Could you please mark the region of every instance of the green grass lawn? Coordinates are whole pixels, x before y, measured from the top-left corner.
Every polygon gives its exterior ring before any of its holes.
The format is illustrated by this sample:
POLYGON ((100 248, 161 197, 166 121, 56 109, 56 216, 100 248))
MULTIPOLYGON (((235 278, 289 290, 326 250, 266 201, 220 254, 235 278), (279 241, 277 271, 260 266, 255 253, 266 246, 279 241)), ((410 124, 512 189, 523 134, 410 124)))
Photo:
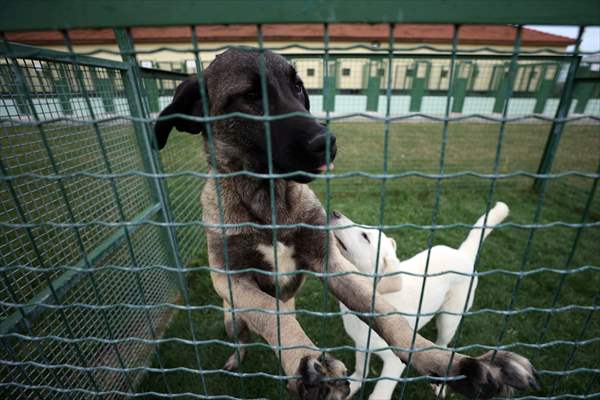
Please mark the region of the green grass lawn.
MULTIPOLYGON (((572 346, 553 342, 600 338, 600 318, 586 309, 555 312, 547 322, 548 312, 526 312, 507 318, 494 312, 465 317, 462 333, 454 341, 455 346, 524 343, 549 343, 539 350, 517 345, 513 350, 531 358, 542 375, 543 389, 534 395, 543 396, 565 394, 582 395, 600 393, 600 375, 584 371, 570 374, 559 381, 553 373, 580 368, 598 368, 600 361, 600 342, 572 346)), ((507 223, 531 224, 538 206, 543 201, 538 223, 546 224, 558 221, 579 224, 593 183, 591 179, 571 177, 550 181, 544 195, 531 191, 532 178, 516 177, 495 181, 473 177, 461 177, 440 182, 439 212, 435 215, 437 224, 472 223, 484 212, 492 186, 491 201, 505 201, 512 210, 507 223)), ((484 244, 477 270, 481 272, 490 270, 527 271, 543 267, 562 269, 600 265, 600 230, 597 226, 582 229, 578 244, 573 248, 578 229, 557 226, 534 230, 512 227, 496 230, 484 244)), ((571 305, 595 306, 599 296, 600 272, 585 271, 567 275, 545 272, 523 277, 516 292, 517 277, 500 272, 480 278, 473 309, 507 310, 514 294, 513 310, 529 307, 551 308, 560 282, 564 279, 556 307, 571 305)), ((439 171, 442 129, 440 124, 392 124, 389 136, 388 173, 415 171, 434 173, 439 171)), ((498 124, 450 124, 445 155, 445 172, 469 171, 492 173, 498 140, 498 124)), ((430 224, 435 209, 438 181, 417 177, 406 177, 385 182, 384 224, 430 224)), ((375 123, 336 123, 331 126, 338 137, 339 152, 335 164, 335 173, 351 171, 383 172, 384 125, 375 123)), ((381 180, 353 177, 329 181, 329 189, 322 178, 311 185, 324 203, 329 190, 331 207, 341 211, 357 222, 377 225, 380 218, 381 180)), ((171 393, 184 392, 242 397, 277 398, 284 388, 269 378, 237 378, 218 373, 206 376, 203 383, 197 373, 171 372, 166 375, 171 393)), ((507 125, 500 153, 499 172, 536 171, 549 129, 548 124, 507 125)), ((572 125, 565 130, 553 171, 597 171, 599 162, 600 138, 598 126, 572 125)), ((341 317, 322 318, 299 315, 300 323, 319 347, 353 345, 343 330, 341 317)), ((169 172, 203 165, 199 138, 176 133, 163 160, 169 172)), ((198 218, 200 181, 187 178, 169 181, 169 189, 178 191, 173 207, 188 210, 179 214, 181 219, 198 218)), ((338 311, 337 302, 329 295, 325 300, 323 285, 317 279, 309 279, 297 298, 297 308, 318 311, 338 311)), ((405 259, 426 248, 431 231, 406 228, 385 231, 398 242, 398 257, 405 259)), ((199 368, 193 346, 168 342, 158 348, 165 367, 199 368)), ((192 312, 198 340, 211 339, 227 340, 220 313, 215 311, 192 312)), ((192 305, 221 304, 206 272, 188 273, 192 305)), ((278 363, 273 351, 258 347, 250 350, 241 371, 247 373, 264 372, 277 375, 278 363)), ((203 370, 219 370, 231 352, 230 348, 219 345, 198 346, 203 370)), ((178 234, 191 266, 207 265, 205 246, 197 233, 192 242, 181 229, 178 234)), ((177 312, 164 336, 192 339, 186 312, 177 312)), ((464 228, 436 230, 431 240, 435 244, 459 245, 468 231, 464 228)), ((406 399, 433 399, 427 382, 407 383, 404 395, 406 399)), ((148 373, 137 389, 141 391, 169 392, 156 373, 148 373)), ((597 192, 586 221, 600 221, 600 203, 597 192)), ((338 351, 333 353, 353 371, 354 352, 338 351)), ((433 322, 420 332, 425 336, 435 340, 435 327, 433 322)), ((371 364, 370 377, 376 377, 382 365, 377 360, 371 364)), ((395 395, 399 397, 403 385, 398 385, 395 395)), ((373 390, 371 384, 366 386, 366 396, 373 390)), ((481 354, 481 348, 468 353, 481 354)), ((254 335, 257 344, 263 340, 254 335)))

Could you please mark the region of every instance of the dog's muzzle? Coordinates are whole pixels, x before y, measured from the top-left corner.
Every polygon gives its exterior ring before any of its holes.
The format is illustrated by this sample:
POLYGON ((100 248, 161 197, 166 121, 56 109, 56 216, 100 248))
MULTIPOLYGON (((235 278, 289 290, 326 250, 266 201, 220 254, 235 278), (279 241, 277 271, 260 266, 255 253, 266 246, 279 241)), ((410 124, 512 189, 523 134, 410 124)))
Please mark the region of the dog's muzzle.
POLYGON ((316 158, 322 160, 322 164, 315 169, 320 172, 325 172, 327 169, 327 161, 329 161, 329 169, 333 170, 333 162, 337 153, 336 138, 333 134, 323 133, 313 138, 307 145, 307 151, 316 158), (329 160, 327 160, 327 151, 329 148, 329 160))

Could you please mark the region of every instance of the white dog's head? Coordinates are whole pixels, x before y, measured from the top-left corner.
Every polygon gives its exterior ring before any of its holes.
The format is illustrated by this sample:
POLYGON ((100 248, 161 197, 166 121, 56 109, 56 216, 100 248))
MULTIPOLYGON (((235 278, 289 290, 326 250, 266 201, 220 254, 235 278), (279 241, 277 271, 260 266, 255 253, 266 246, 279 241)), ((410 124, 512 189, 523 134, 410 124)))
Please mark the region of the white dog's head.
MULTIPOLYGON (((366 229, 356 226, 342 229, 337 229, 333 231, 338 249, 339 249, 344 257, 356 266, 359 271, 369 273, 374 273, 376 265, 379 231, 374 229, 366 229)), ((396 243, 394 239, 388 237, 381 231, 381 242, 379 254, 378 273, 386 273, 399 262, 396 256, 396 243)), ((337 211, 333 211, 331 218, 331 225, 336 226, 341 226, 352 225, 353 221, 337 211)))

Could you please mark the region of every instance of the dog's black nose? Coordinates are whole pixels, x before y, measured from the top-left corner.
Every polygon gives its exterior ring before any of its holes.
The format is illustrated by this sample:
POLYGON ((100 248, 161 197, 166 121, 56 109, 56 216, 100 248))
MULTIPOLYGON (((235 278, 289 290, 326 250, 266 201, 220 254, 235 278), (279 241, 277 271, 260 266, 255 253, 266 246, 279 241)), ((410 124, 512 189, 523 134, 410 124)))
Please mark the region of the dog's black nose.
POLYGON ((333 217, 338 219, 341 218, 342 215, 338 212, 334 210, 332 213, 332 215, 333 217))
POLYGON ((329 148, 331 153, 335 155, 336 141, 336 137, 332 134, 328 135, 324 133, 313 138, 308 144, 308 149, 311 153, 316 154, 324 154, 327 149, 327 142, 329 136, 329 148))

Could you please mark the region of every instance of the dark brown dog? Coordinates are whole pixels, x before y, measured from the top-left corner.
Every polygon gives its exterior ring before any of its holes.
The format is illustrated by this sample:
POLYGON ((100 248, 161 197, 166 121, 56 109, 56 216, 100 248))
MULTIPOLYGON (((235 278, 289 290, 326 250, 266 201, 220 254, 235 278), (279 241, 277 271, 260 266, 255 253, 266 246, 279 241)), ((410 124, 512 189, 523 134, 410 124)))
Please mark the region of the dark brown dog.
MULTIPOLYGON (((230 287, 226 273, 211 273, 215 289, 223 299, 225 307, 275 310, 279 301, 279 322, 274 312, 240 311, 235 313, 236 328, 230 313, 225 313, 225 328, 230 335, 236 330, 242 343, 249 342, 249 329, 260 335, 271 345, 285 348, 305 346, 281 351, 281 362, 286 375, 302 377, 287 385, 304 399, 344 399, 349 391, 344 364, 332 357, 311 349, 316 347, 304 332, 293 314, 294 297, 304 280, 303 270, 323 272, 327 255, 330 272, 353 271, 357 270, 340 253, 331 234, 328 249, 325 248, 327 231, 308 227, 283 228, 277 229, 277 246, 273 249, 272 230, 248 225, 223 229, 217 225, 246 223, 269 225, 275 222, 279 225, 302 224, 318 227, 326 226, 326 215, 318 199, 305 183, 311 181, 309 177, 297 175, 290 179, 274 179, 275 211, 271 210, 269 180, 245 176, 228 177, 220 180, 219 200, 215 180, 207 181, 202 194, 203 218, 206 228, 210 266, 221 271, 248 268, 260 268, 266 271, 275 271, 275 258, 279 272, 300 272, 279 277, 279 299, 275 298, 276 289, 274 276, 256 273, 233 274, 230 287), (277 322, 280 326, 281 338, 277 332, 277 322), (230 290, 235 304, 230 304, 230 290), (218 206, 222 207, 223 222, 218 206)), ((191 133, 204 133, 207 156, 214 150, 217 173, 228 173, 242 171, 269 173, 264 122, 235 117, 211 122, 212 149, 209 143, 206 124, 175 117, 157 122, 155 129, 158 146, 163 147, 172 128, 191 133)), ((260 74, 262 57, 258 51, 233 49, 218 56, 204 72, 209 114, 215 116, 233 112, 264 116, 260 74)), ((492 362, 492 352, 477 358, 455 354, 449 376, 466 375, 465 379, 448 382, 450 387, 466 396, 488 398, 501 393, 537 386, 534 369, 528 360, 514 353, 499 351, 492 362)), ((327 130, 313 119, 297 116, 270 122, 273 173, 305 172, 318 173, 324 171, 326 160, 335 158, 335 138, 331 135, 331 145, 327 146, 327 130)), ((266 51, 263 60, 270 115, 309 111, 309 99, 301 81, 293 67, 282 56, 266 51)), ((364 313, 371 312, 372 280, 350 274, 328 278, 328 286, 335 296, 351 310, 364 313)), ((204 115, 198 79, 192 76, 178 87, 172 103, 160 115, 164 117, 177 113, 198 116, 204 115)), ((372 328, 388 343, 400 349, 410 349, 413 331, 401 315, 374 318, 372 328)), ((446 376, 451 352, 440 350, 413 352, 412 365, 421 375, 446 376)), ((375 313, 392 313, 395 309, 380 297, 375 299, 375 313)), ((415 348, 430 347, 434 344, 417 335, 415 348)), ((239 367, 235 353, 227 362, 224 368, 233 369, 239 367)), ((396 354, 406 362, 410 353, 398 350, 396 354)), ((242 359, 246 349, 239 349, 242 359)))

